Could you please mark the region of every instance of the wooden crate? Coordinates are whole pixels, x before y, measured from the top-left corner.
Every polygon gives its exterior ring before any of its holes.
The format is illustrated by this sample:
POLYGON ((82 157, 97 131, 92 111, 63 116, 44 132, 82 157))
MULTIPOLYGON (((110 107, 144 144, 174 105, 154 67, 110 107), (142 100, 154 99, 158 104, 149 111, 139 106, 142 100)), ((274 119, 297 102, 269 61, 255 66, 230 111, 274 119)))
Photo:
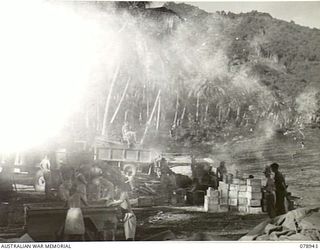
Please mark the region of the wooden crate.
POLYGON ((224 198, 228 198, 229 194, 229 193, 228 189, 224 189, 222 190, 223 189, 219 190, 219 197, 224 198))
POLYGON ((246 179, 240 179, 239 181, 239 185, 246 185, 247 183, 246 179))
POLYGON ((261 207, 261 200, 254 200, 246 198, 238 198, 238 204, 241 205, 246 206, 257 207, 261 207))
POLYGON ((238 211, 241 213, 248 213, 249 211, 248 206, 246 205, 239 205, 238 207, 238 211))
POLYGON ((224 198, 219 198, 219 204, 222 205, 228 205, 228 199, 230 198, 226 197, 222 197, 224 198))
POLYGON ((238 200, 238 204, 241 206, 247 206, 249 202, 248 199, 249 198, 240 198, 239 196, 238 200))
POLYGON ((238 191, 239 189, 239 185, 237 184, 230 184, 229 186, 229 190, 232 191, 238 191))
POLYGON ((232 212, 238 212, 238 206, 229 205, 229 211, 232 212))
POLYGON ((239 185, 240 183, 240 179, 236 178, 233 178, 232 183, 233 184, 239 185))
POLYGON ((238 194, 238 198, 245 198, 255 200, 261 200, 262 198, 262 193, 260 192, 251 192, 247 191, 245 192, 243 191, 239 191, 238 194))
POLYGON ((238 199, 236 198, 229 198, 228 200, 228 204, 231 206, 237 206, 238 204, 238 199))
POLYGON ((241 205, 241 206, 239 204, 238 208, 238 211, 241 213, 254 214, 258 214, 262 213, 262 207, 253 207, 241 205))
POLYGON ((207 190, 206 195, 209 197, 214 197, 218 198, 219 196, 219 191, 217 190, 212 189, 214 188, 209 187, 207 190))
POLYGON ((248 207, 248 213, 253 214, 261 214, 262 212, 262 207, 248 207))
POLYGON ((218 186, 220 190, 220 188, 224 189, 224 188, 228 189, 230 184, 226 183, 222 181, 219 181, 219 185, 218 186))
POLYGON ((234 190, 234 191, 229 190, 228 195, 229 198, 233 198, 237 199, 238 197, 238 191, 234 190))
POLYGON ((221 204, 219 206, 219 212, 228 212, 229 210, 229 205, 225 205, 221 204))
POLYGON ((210 197, 206 196, 205 195, 204 202, 204 211, 209 212, 219 212, 219 202, 218 198, 210 199, 210 197))
POLYGON ((251 207, 261 207, 261 199, 256 199, 258 200, 250 199, 252 200, 247 200, 250 202, 247 204, 251 207))
POLYGON ((138 207, 149 207, 154 205, 154 202, 153 197, 149 197, 145 196, 146 197, 141 196, 143 197, 139 197, 138 200, 138 207))
POLYGON ((263 192, 261 190, 261 186, 247 186, 247 191, 250 192, 263 192))
POLYGON ((260 186, 261 188, 262 184, 262 180, 260 179, 247 179, 247 185, 250 186, 260 186))
POLYGON ((219 204, 219 198, 217 197, 213 197, 205 196, 204 198, 204 202, 209 202, 211 204, 217 204, 215 205, 219 204))
POLYGON ((261 200, 262 198, 262 193, 260 192, 247 192, 248 197, 247 195, 247 197, 252 200, 261 200))

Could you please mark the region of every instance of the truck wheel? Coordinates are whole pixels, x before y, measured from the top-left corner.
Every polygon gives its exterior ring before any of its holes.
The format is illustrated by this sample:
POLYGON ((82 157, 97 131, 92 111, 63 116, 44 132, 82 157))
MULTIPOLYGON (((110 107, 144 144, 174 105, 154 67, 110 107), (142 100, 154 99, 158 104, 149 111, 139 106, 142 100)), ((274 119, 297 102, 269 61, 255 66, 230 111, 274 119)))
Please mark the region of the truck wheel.
POLYGON ((42 170, 38 170, 36 173, 34 181, 34 187, 35 191, 40 192, 44 192, 45 188, 45 180, 43 175, 43 171, 42 170))

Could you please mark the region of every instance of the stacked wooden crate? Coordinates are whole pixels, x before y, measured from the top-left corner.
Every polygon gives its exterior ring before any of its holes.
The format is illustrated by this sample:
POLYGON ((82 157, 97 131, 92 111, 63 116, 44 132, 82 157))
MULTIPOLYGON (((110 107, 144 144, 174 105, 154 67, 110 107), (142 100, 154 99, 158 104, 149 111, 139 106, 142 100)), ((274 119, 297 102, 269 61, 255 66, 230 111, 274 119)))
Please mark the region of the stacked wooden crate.
POLYGON ((229 210, 232 211, 237 211, 238 203, 238 195, 239 185, 237 184, 230 184, 229 186, 229 190, 228 194, 229 198, 228 197, 229 210))
POLYGON ((204 210, 208 212, 219 212, 219 191, 212 188, 208 188, 206 195, 204 198, 204 210))
POLYGON ((229 210, 229 205, 228 201, 229 197, 229 184, 220 181, 219 184, 219 189, 218 187, 219 195, 219 211, 222 212, 228 212, 229 210))
POLYGON ((247 179, 246 181, 246 185, 239 185, 238 202, 238 211, 242 213, 248 213, 253 214, 260 213, 262 212, 261 203, 262 198, 262 194, 261 187, 262 189, 261 179, 247 179))
POLYGON ((207 191, 207 194, 205 198, 205 211, 212 212, 224 212, 231 211, 245 213, 254 214, 262 212, 261 202, 262 198, 261 183, 261 179, 245 179, 233 178, 231 184, 223 182, 219 182, 219 186, 218 190, 214 190, 210 187, 207 191))

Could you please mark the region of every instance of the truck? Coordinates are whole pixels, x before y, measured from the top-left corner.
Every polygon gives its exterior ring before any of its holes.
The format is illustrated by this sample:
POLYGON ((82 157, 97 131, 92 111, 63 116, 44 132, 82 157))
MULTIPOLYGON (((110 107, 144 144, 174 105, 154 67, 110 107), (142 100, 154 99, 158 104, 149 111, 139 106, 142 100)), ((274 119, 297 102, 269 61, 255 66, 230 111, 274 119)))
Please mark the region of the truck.
POLYGON ((112 146, 108 146, 100 147, 96 147, 94 151, 94 160, 103 161, 107 162, 112 165, 116 165, 120 167, 121 170, 125 170, 128 166, 129 167, 137 169, 141 169, 153 163, 158 156, 157 152, 151 150, 138 148, 129 148, 121 146, 112 146))
POLYGON ((93 154, 84 147, 83 142, 75 142, 72 147, 65 148, 59 147, 50 150, 36 149, 8 154, 3 154, 2 156, 0 168, 0 179, 6 180, 6 181, 11 183, 15 189, 17 189, 17 185, 32 186, 36 192, 43 192, 45 188, 45 180, 43 176, 43 171, 40 166, 41 159, 42 160, 46 154, 50 160, 51 169, 52 185, 54 187, 60 183, 60 172, 59 170, 62 162, 72 165, 76 165, 82 162, 87 162, 93 160, 93 154))
POLYGON ((76 168, 84 164, 89 166, 99 161, 107 163, 106 166, 114 165, 118 166, 123 170, 128 167, 133 171, 137 171, 137 169, 151 164, 158 154, 151 150, 139 148, 129 148, 122 144, 114 144, 110 143, 102 145, 95 145, 94 147, 88 148, 85 141, 77 141, 67 148, 62 148, 62 147, 49 151, 37 150, 15 153, 2 160, 6 163, 1 165, 0 172, 0 179, 10 180, 15 188, 19 185, 32 186, 36 192, 43 192, 45 188, 45 180, 43 176, 43 172, 40 167, 40 163, 44 156, 44 155, 48 155, 51 165, 51 170, 52 188, 56 189, 61 182, 60 168, 62 163, 65 163, 68 167, 76 168), (7 174, 3 176, 2 172, 7 174), (7 171, 2 171, 3 168, 7 171))

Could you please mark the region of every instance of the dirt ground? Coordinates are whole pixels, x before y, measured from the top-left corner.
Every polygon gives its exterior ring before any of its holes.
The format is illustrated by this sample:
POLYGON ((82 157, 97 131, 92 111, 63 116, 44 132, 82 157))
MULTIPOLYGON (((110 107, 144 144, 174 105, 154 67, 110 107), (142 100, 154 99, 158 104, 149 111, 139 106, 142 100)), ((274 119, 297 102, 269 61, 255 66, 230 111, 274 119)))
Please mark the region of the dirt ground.
MULTIPOLYGON (((248 232, 254 227, 267 218, 266 214, 254 215, 243 215, 228 213, 206 213, 201 211, 203 207, 185 207, 160 206, 156 207, 134 208, 137 219, 137 223, 136 240, 145 240, 159 233, 170 230, 171 237, 175 240, 197 240, 232 241, 237 240, 248 232)), ((24 221, 23 204, 28 203, 41 203, 45 201, 44 194, 27 190, 23 190, 18 193, 12 203, 9 210, 9 227, 0 227, 0 238, 12 238, 19 237, 24 233, 23 228, 24 221)), ((124 240, 124 235, 122 225, 120 225, 117 234, 117 240, 124 240)))
POLYGON ((168 230, 172 231, 175 236, 175 240, 189 240, 198 241, 202 240, 225 241, 233 241, 237 240, 250 231, 250 230, 268 217, 264 214, 256 215, 243 215, 228 213, 208 213, 197 211, 188 211, 188 208, 162 207, 155 207, 147 209, 136 209, 135 212, 138 219, 138 223, 136 236, 137 240, 143 240, 154 235, 162 232, 168 230))

